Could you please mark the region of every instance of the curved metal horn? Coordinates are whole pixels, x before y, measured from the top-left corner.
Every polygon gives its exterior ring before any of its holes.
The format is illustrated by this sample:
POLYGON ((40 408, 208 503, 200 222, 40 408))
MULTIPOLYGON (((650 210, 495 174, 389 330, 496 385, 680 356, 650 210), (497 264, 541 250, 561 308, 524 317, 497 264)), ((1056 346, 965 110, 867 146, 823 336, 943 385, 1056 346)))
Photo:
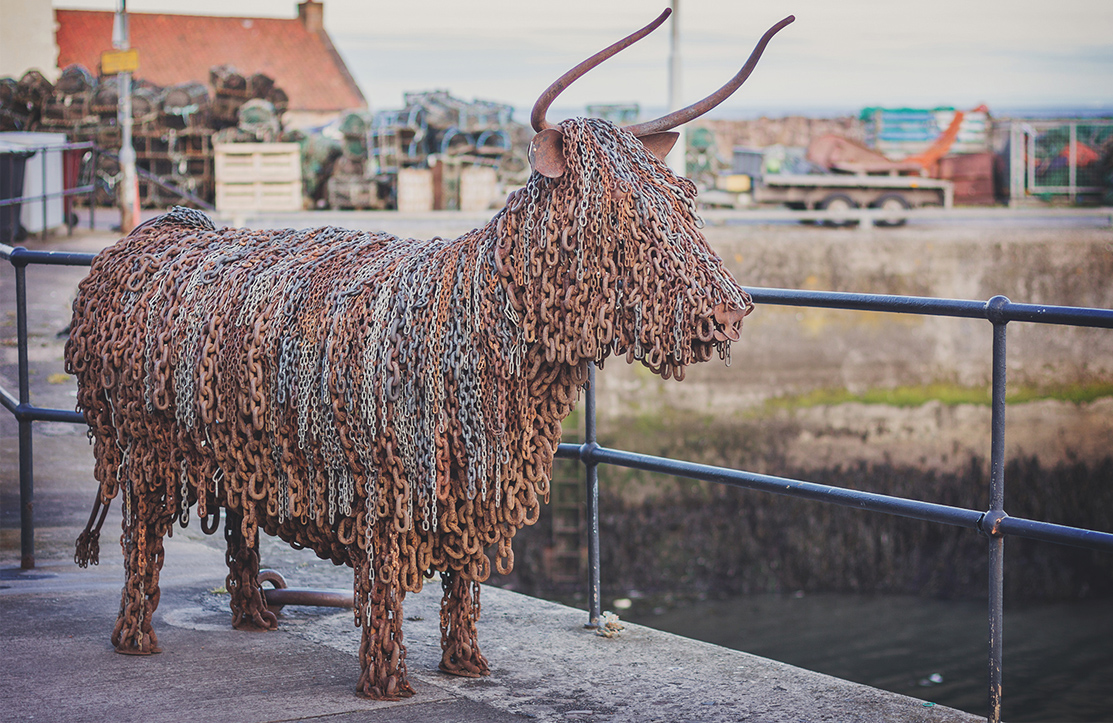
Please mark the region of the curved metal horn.
POLYGON ((742 85, 755 68, 767 44, 775 34, 795 20, 794 16, 790 15, 769 29, 758 42, 744 66, 728 83, 711 95, 701 101, 657 119, 624 127, 636 137, 669 130, 701 116, 724 101, 742 85))
POLYGON ((640 30, 615 43, 585 60, 567 72, 545 90, 534 105, 531 115, 531 123, 535 131, 539 132, 545 129, 553 127, 545 118, 546 112, 556 97, 573 82, 607 59, 646 36, 662 24, 671 15, 671 9, 665 9, 654 21, 640 30))

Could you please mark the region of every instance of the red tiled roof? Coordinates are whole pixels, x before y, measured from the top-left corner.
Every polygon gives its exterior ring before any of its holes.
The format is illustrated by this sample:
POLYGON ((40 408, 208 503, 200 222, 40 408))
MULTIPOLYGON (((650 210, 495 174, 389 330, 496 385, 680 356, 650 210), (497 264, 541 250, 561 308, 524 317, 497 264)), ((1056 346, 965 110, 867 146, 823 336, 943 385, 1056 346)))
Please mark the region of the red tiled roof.
MULTIPOLYGON (((130 46, 139 51, 139 69, 136 76, 163 86, 190 81, 209 84, 209 68, 219 65, 233 65, 244 77, 258 72, 268 75, 289 96, 289 110, 334 111, 367 106, 364 97, 325 32, 310 32, 300 19, 223 17, 150 13, 129 13, 130 46)), ((57 23, 58 64, 61 69, 76 62, 96 74, 101 53, 112 49, 113 13, 107 11, 59 10, 54 11, 57 23)))

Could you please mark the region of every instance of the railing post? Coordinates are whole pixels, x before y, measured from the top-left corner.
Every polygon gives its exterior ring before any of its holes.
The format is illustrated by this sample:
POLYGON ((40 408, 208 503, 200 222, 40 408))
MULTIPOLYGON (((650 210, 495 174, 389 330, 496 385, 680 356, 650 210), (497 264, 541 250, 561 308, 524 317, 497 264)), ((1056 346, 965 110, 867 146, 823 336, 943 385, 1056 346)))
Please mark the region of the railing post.
POLYGON ((45 146, 39 151, 41 155, 42 177, 41 187, 42 189, 41 207, 42 227, 40 234, 40 238, 45 241, 48 236, 47 232, 48 224, 48 165, 47 161, 48 151, 45 146))
MULTIPOLYGON (((18 418, 21 539, 21 569, 31 569, 35 567, 33 500, 34 495, 32 433, 32 423, 30 419, 18 418)), ((24 263, 17 262, 12 264, 15 272, 17 316, 17 339, 19 402, 25 408, 30 402, 28 348, 26 267, 24 263)))
POLYGON ((1007 368, 1006 343, 1006 320, 1000 312, 1010 302, 1005 296, 995 296, 987 302, 988 316, 993 325, 992 380, 990 508, 983 525, 983 530, 989 534, 989 611, 989 723, 997 723, 1001 720, 1003 644, 1003 552, 1004 538, 999 529, 1000 522, 1006 517, 1004 509, 1005 421, 1006 372, 1007 368))
POLYGON ((99 146, 94 146, 92 150, 91 169, 89 176, 89 184, 92 190, 88 193, 89 221, 89 227, 90 231, 95 230, 95 211, 97 191, 96 190, 97 176, 99 165, 99 146))
POLYGON ((596 368, 593 362, 588 363, 588 380, 585 398, 585 443, 581 449, 581 459, 585 465, 586 497, 586 510, 588 525, 589 602, 589 620, 586 627, 593 628, 599 627, 601 619, 601 589, 600 574, 598 490, 598 464, 592 455, 597 447, 596 416, 596 368))

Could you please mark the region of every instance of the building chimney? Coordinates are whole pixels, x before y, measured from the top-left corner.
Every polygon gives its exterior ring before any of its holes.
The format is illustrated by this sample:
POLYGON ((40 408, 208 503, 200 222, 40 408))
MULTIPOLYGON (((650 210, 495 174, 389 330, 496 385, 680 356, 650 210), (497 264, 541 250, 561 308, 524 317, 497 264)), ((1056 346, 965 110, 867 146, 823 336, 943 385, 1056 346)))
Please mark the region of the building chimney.
POLYGON ((305 0, 298 5, 298 17, 303 23, 305 27, 309 32, 317 33, 324 31, 323 22, 323 3, 312 0, 305 0))

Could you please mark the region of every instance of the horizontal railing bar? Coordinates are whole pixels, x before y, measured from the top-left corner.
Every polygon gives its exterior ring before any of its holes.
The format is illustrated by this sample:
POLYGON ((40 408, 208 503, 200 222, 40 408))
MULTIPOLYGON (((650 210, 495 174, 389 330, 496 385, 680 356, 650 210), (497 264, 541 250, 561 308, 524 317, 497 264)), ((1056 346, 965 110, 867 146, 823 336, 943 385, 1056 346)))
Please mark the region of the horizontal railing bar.
POLYGON ((13 411, 17 419, 32 421, 61 422, 80 424, 86 424, 86 420, 82 412, 70 410, 37 407, 30 405, 21 405, 21 407, 13 411))
POLYGON ((759 287, 745 287, 755 302, 776 305, 836 308, 850 310, 936 315, 970 318, 986 318, 987 301, 945 299, 929 297, 918 297, 826 291, 815 291, 759 287))
MULTIPOLYGON (((1088 308, 1019 303, 1007 301, 991 309, 989 301, 968 300, 826 291, 815 291, 760 287, 747 287, 755 302, 776 305, 839 308, 848 310, 871 311, 988 319, 992 316, 1002 321, 1020 321, 1106 328, 1113 328, 1113 309, 1088 308)), ((73 265, 90 265, 95 257, 93 253, 32 250, 0 244, 0 257, 7 258, 14 264, 73 265)))
POLYGON ((580 445, 579 457, 587 461, 668 474, 749 489, 837 504, 843 506, 885 513, 933 522, 938 522, 971 529, 978 529, 985 512, 913 500, 792 479, 759 474, 596 446, 580 445))
POLYGON ((0 243, 0 258, 9 259, 14 266, 24 266, 32 264, 47 265, 90 266, 96 254, 84 252, 52 251, 42 250, 30 250, 23 247, 13 247, 0 243))
MULTIPOLYGON (((982 531, 982 522, 985 512, 784 478, 658 457, 597 446, 561 443, 555 456, 566 459, 576 459, 656 472, 844 506, 982 531)), ((1113 553, 1113 534, 1006 516, 999 522, 998 531, 1003 534, 1113 553)))
POLYGON ((17 397, 14 396, 6 390, 0 387, 0 404, 17 416, 20 403, 17 397))
POLYGON ((853 310, 990 319, 1002 321, 1020 321, 1106 328, 1113 328, 1113 309, 1109 309, 1017 303, 994 297, 1003 301, 999 304, 983 301, 826 291, 815 291, 758 287, 746 287, 755 302, 776 305, 833 308, 853 310))
POLYGON ((62 422, 80 424, 85 424, 86 420, 82 412, 70 410, 37 407, 30 404, 21 404, 17 398, 4 388, 0 387, 0 404, 13 414, 17 421, 37 421, 62 422))
POLYGON ((1001 312, 1007 321, 1015 321, 1106 328, 1113 328, 1113 309, 1053 306, 1010 302, 1002 307, 1001 312))
POLYGON ((90 193, 95 190, 95 186, 91 184, 65 189, 61 191, 46 193, 7 199, 0 199, 0 207, 16 205, 72 195, 78 195, 90 193))
POLYGON ((1113 552, 1113 534, 1021 518, 1005 517, 996 525, 1002 534, 1042 541, 1108 552, 1113 552))

